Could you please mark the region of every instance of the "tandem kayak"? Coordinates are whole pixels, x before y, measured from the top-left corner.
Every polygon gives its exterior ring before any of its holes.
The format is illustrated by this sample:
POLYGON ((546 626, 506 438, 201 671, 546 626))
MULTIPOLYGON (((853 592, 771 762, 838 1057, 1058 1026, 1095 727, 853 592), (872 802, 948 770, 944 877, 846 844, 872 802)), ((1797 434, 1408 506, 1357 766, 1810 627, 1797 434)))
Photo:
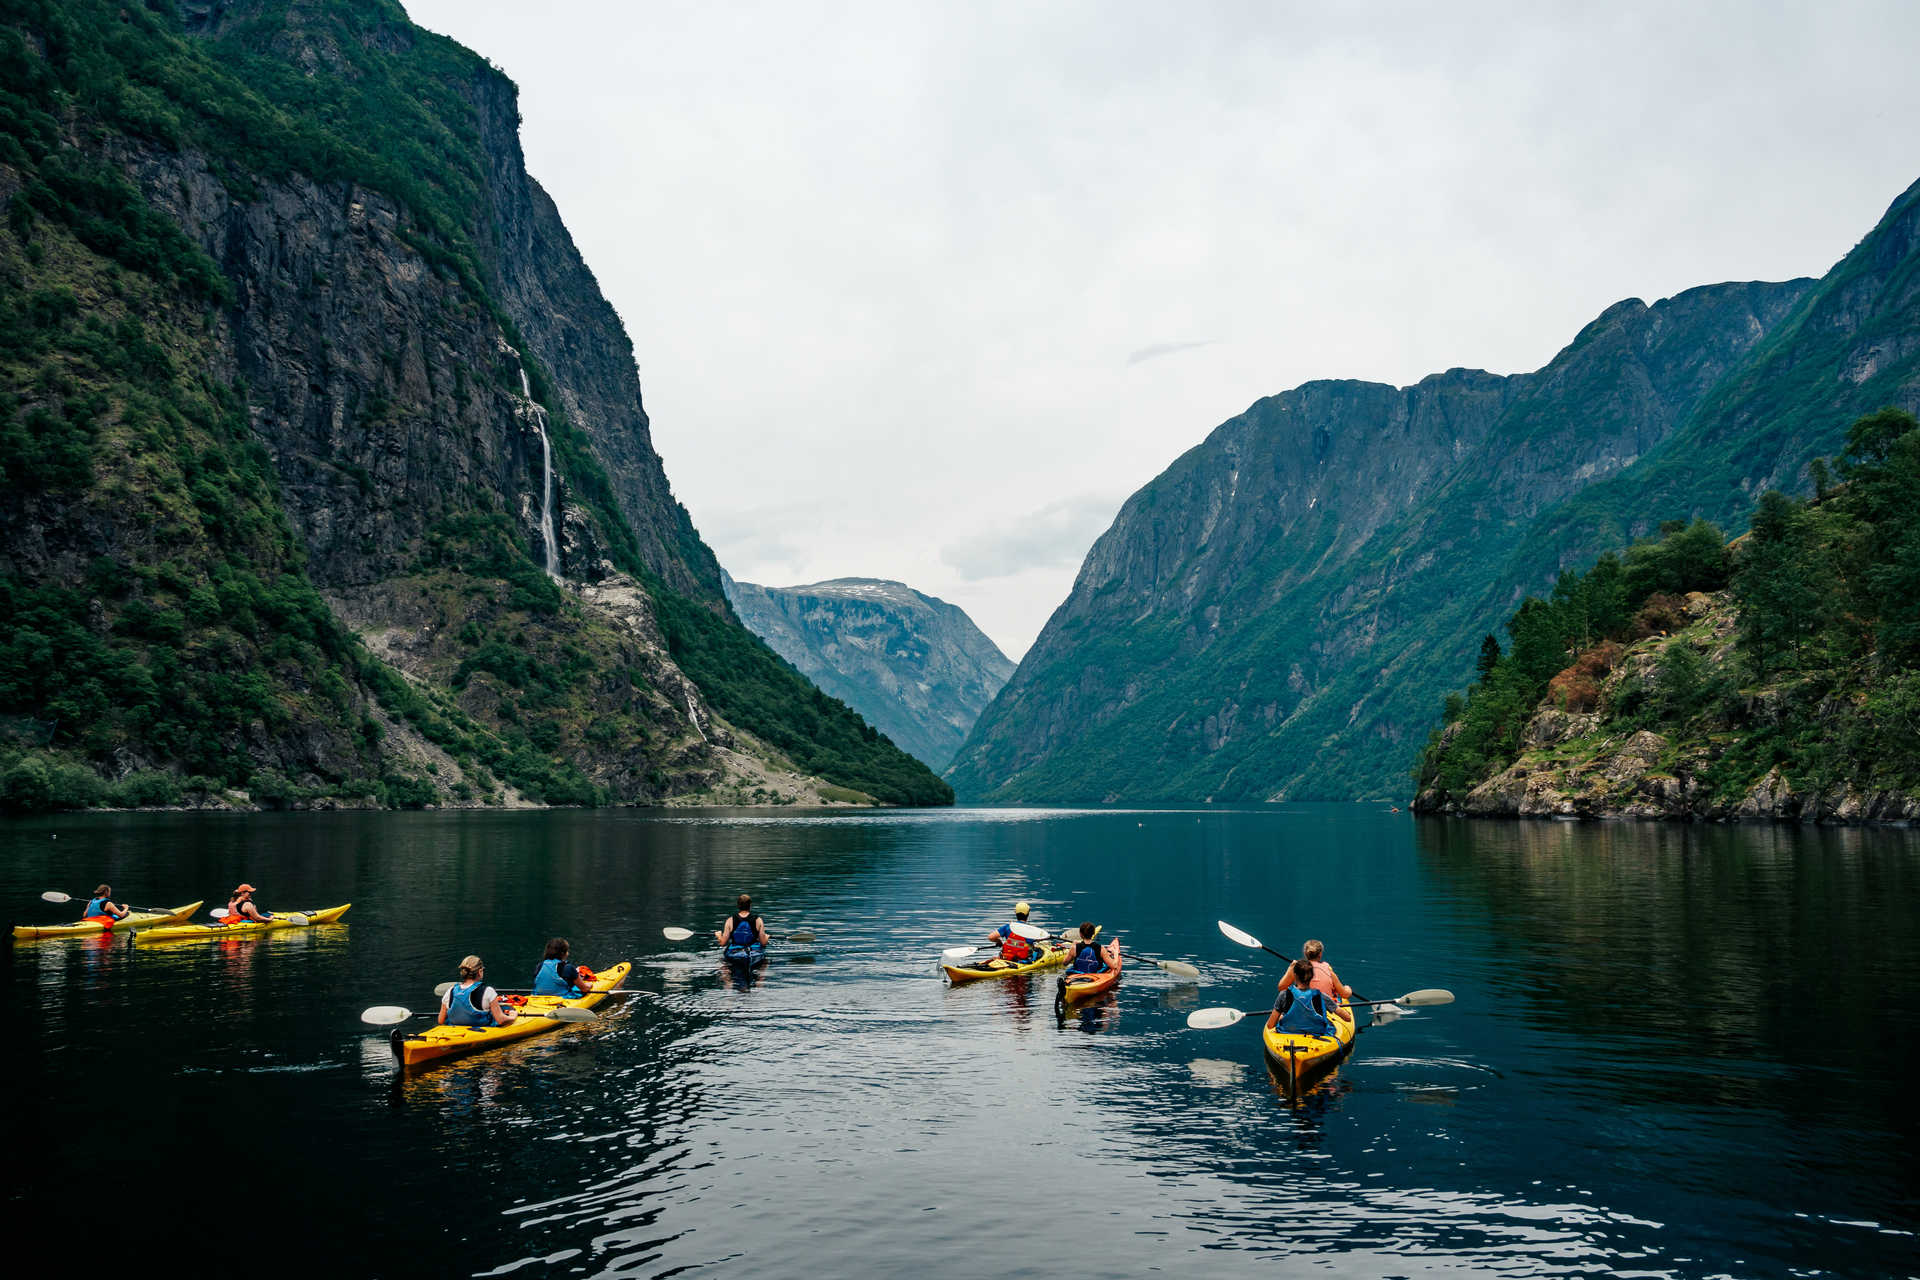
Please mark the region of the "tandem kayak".
POLYGON ((352 904, 343 904, 335 907, 302 912, 284 912, 264 921, 246 920, 240 923, 188 924, 163 926, 144 930, 135 935, 135 942, 141 945, 166 942, 208 941, 336 922, 352 904), (288 917, 303 914, 305 923, 297 922, 288 917))
POLYGON ((1092 974, 1069 974, 1062 977, 1062 997, 1067 1005, 1089 1000, 1112 989, 1120 979, 1123 960, 1117 944, 1110 943, 1101 950, 1110 968, 1104 971, 1092 974))
POLYGON ((1352 1046, 1357 1024, 1353 1018, 1335 1015, 1331 1019, 1336 1034, 1330 1036, 1280 1032, 1276 1029, 1262 1029, 1263 1050, 1269 1069, 1284 1083, 1296 1088, 1305 1080, 1338 1062, 1352 1046))
POLYGON ((1041 955, 1023 964, 996 957, 983 962, 962 965, 946 964, 942 966, 949 980, 955 984, 981 979, 1017 976, 1064 965, 1069 957, 1069 950, 1065 943, 1049 940, 1039 944, 1043 949, 1041 955))
POLYGON ((393 1051, 403 1067, 412 1067, 497 1047, 548 1032, 564 1025, 561 1021, 535 1015, 557 1006, 592 1008, 601 1003, 626 979, 632 965, 623 961, 598 974, 586 995, 576 998, 531 995, 520 1009, 520 1016, 504 1026, 478 1027, 437 1025, 409 1034, 397 1026, 389 1036, 393 1051))
POLYGON ((144 929, 156 926, 174 924, 186 921, 203 905, 204 901, 187 904, 171 912, 133 912, 124 918, 111 924, 95 919, 85 919, 71 924, 43 926, 14 926, 12 936, 18 940, 95 935, 102 933, 144 929))

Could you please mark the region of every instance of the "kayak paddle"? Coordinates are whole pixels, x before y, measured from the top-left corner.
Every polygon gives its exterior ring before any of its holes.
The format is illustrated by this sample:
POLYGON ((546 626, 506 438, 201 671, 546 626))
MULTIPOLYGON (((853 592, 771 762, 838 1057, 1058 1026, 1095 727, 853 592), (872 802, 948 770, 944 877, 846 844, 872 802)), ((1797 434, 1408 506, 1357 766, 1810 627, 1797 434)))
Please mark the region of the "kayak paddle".
MULTIPOLYGON (((304 927, 310 925, 311 921, 304 913, 291 912, 268 917, 269 919, 285 921, 295 927, 304 927)), ((210 910, 209 915, 217 920, 223 920, 232 914, 227 907, 218 907, 210 910)))
MULTIPOLYGON (((400 1006, 375 1006, 364 1010, 360 1016, 362 1021, 374 1026, 387 1026, 396 1024, 416 1016, 412 1011, 400 1006)), ((560 1006, 550 1011, 538 1012, 519 1012, 516 1016, 526 1018, 541 1018, 569 1022, 587 1022, 597 1020, 598 1016, 594 1010, 580 1007, 560 1006)))
MULTIPOLYGON (((50 903, 63 904, 79 901, 83 902, 91 900, 91 896, 82 897, 55 891, 47 891, 40 894, 41 899, 50 903)), ((176 909, 165 907, 130 906, 128 910, 146 913, 158 912, 171 915, 176 909)))
POLYGON ((1187 962, 1157 958, 1123 948, 1124 954, 1134 959, 1148 962, 1173 975, 1191 980, 1198 980, 1201 976, 1200 970, 1192 964, 1187 962))
MULTIPOLYGON (((785 934, 769 933, 768 937, 772 940, 798 942, 811 942, 816 940, 816 934, 809 930, 802 930, 785 934)), ((679 927, 669 926, 662 929, 663 936, 670 941, 683 942, 696 937, 696 931, 679 927)))
MULTIPOLYGON (((1349 1008, 1394 1005, 1409 1007, 1435 1006, 1451 1003, 1456 999, 1453 993, 1443 989, 1424 989, 1408 993, 1396 999, 1349 1002, 1345 1007, 1349 1008)), ((1216 1029, 1232 1025, 1247 1017, 1271 1012, 1271 1010, 1244 1011, 1230 1008, 1208 1008, 1195 1011, 1187 1017, 1188 1028, 1203 1030, 1216 1029)))
POLYGON ((1291 963, 1293 957, 1287 956, 1267 946, 1254 936, 1223 921, 1217 921, 1220 931, 1231 940, 1245 947, 1264 950, 1278 958, 1291 963))

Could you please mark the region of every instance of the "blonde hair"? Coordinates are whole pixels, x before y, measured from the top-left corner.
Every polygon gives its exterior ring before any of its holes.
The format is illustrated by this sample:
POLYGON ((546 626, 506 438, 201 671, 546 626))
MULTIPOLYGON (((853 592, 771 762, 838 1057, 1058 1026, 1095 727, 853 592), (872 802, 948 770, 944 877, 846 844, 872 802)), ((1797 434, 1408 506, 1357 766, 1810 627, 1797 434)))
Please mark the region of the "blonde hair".
POLYGON ((1310 961, 1316 961, 1321 959, 1324 953, 1324 947, 1322 942, 1318 940, 1308 940, 1303 947, 1303 957, 1310 961))
POLYGON ((464 981, 471 981, 478 978, 484 966, 481 958, 476 955, 469 955, 461 963, 459 967, 460 978, 464 981))

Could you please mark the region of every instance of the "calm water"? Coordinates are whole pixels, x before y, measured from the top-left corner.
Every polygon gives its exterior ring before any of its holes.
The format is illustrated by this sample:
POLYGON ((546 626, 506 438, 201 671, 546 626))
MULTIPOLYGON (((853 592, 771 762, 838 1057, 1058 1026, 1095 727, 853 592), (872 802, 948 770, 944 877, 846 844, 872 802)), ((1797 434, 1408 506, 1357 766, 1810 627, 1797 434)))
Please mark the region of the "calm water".
POLYGON ((1321 1270, 1337 1275, 1891 1275, 1920 1271, 1920 1105, 1906 1078, 1920 1038, 1920 839, 1914 833, 1426 822, 1355 805, 1199 812, 974 811, 789 817, 599 813, 115 816, 0 825, 0 895, 17 921, 56 919, 39 890, 83 891, 103 876, 134 903, 216 900, 243 878, 282 910, 355 902, 345 925, 214 945, 130 948, 123 942, 37 942, 10 949, 5 1008, 18 1031, 6 1167, 10 1257, 47 1259, 93 1240, 122 1255, 244 1244, 358 1274, 660 1275, 751 1266, 784 1274, 1232 1275, 1321 1270), (428 1009, 461 954, 479 951, 501 985, 524 985, 553 931, 590 965, 633 959, 638 996, 604 1021, 404 1078, 356 1012, 378 1002, 428 1009), (1363 1030, 1351 1061, 1301 1101, 1282 1095, 1261 1065, 1256 1022, 1193 1033, 1183 1016, 1199 1005, 1265 1006, 1278 963, 1229 944, 1213 926, 1223 916, 1287 951, 1312 934, 1363 995, 1446 985, 1460 1001, 1363 1030), (945 987, 933 958, 999 922, 1018 896, 1049 926, 1096 918, 1143 950, 1201 964, 1198 988, 1137 964, 1109 1000, 1057 1026, 1050 979, 945 987), (776 929, 816 928, 820 942, 738 985, 706 954, 664 941, 661 925, 713 926, 746 887, 776 929))

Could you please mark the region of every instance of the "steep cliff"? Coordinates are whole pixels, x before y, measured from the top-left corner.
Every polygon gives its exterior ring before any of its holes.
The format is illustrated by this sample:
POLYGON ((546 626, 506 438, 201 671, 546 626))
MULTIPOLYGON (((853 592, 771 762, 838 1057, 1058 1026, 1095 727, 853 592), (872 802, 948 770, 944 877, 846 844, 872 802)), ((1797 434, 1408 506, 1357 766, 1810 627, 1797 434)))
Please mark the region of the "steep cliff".
POLYGON ((742 621, 778 653, 826 692, 841 699, 903 749, 935 769, 944 768, 981 711, 1005 683, 1014 666, 959 608, 896 582, 858 578, 838 579, 805 586, 770 588, 726 579, 727 595, 742 621))
POLYGON ((1507 377, 1460 369, 1405 387, 1318 381, 1260 402, 1220 427, 1129 500, 1083 564, 1072 591, 962 748, 948 776, 962 796, 1002 799, 1244 800, 1393 794, 1444 682, 1457 678, 1497 604, 1484 599, 1493 571, 1526 535, 1530 519, 1604 476, 1622 471, 1677 428, 1699 401, 1807 292, 1810 281, 1700 288, 1650 306, 1633 299, 1608 309, 1540 372, 1507 377))
POLYGON ((210 795, 240 787, 272 801, 803 799, 832 791, 917 803, 950 797, 944 785, 790 670, 739 626, 722 598, 717 565, 672 494, 650 439, 630 344, 545 195, 523 171, 512 84, 476 55, 410 25, 396 4, 334 0, 204 0, 171 12, 82 1, 10 4, 0 19, 0 197, 9 201, 0 265, 8 319, 0 458, 0 592, 9 606, 0 655, 0 767, 17 773, 14 804, 66 786, 78 802, 210 795))

